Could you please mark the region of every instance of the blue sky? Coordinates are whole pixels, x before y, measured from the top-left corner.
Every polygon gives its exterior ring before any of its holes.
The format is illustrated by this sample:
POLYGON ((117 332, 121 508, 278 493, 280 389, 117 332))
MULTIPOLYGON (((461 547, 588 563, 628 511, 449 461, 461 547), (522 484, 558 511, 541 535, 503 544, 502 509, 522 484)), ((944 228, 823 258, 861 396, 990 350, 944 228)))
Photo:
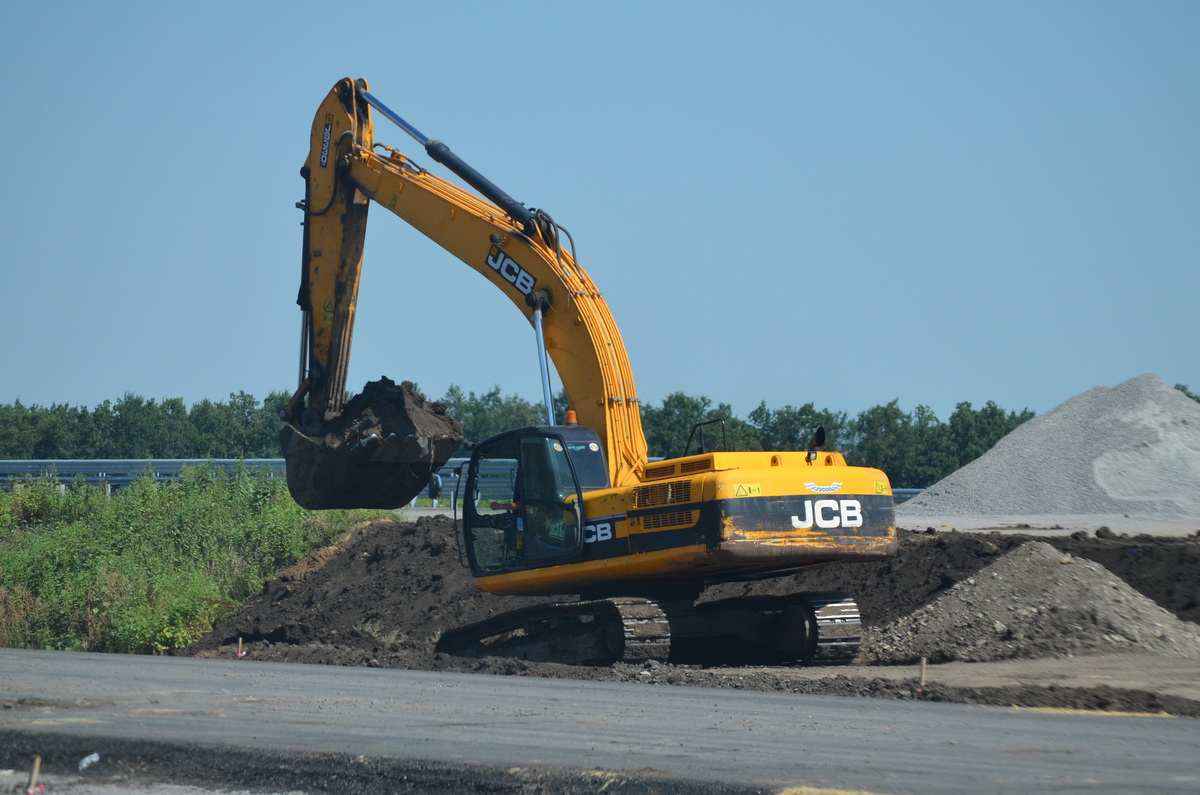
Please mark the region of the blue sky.
MULTIPOLYGON (((0 403, 94 405, 126 394, 195 401, 294 388, 298 365, 301 166, 315 107, 338 78, 367 77, 375 95, 429 136, 439 138, 518 200, 547 210, 574 235, 580 260, 603 290, 624 335, 643 402, 656 404, 675 390, 729 404, 740 417, 764 402, 856 412, 897 398, 905 411, 927 404, 944 420, 959 401, 1044 412, 1097 384, 1112 385, 1145 372, 1200 388, 1196 325, 1200 278, 1200 4, 1187 2, 503 3, 6 3, 0 11, 0 65, 9 87, 0 132, 7 162, 0 200, 5 309, 0 315, 0 403)), ((372 212, 349 384, 383 376, 416 381, 434 399, 450 385, 540 397, 532 331, 507 300, 476 274, 377 206, 372 212)), ((379 118, 376 137, 435 167, 406 135, 379 118)))

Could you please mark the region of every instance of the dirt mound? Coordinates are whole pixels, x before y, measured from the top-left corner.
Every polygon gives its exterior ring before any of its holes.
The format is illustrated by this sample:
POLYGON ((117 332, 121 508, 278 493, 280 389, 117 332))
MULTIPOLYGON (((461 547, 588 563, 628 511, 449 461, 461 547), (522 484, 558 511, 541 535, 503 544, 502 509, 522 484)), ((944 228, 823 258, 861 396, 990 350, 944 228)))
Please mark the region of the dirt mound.
POLYGON ((445 405, 426 401, 410 381, 398 385, 386 377, 366 384, 361 393, 346 403, 341 414, 325 422, 317 432, 307 435, 289 424, 282 429, 279 438, 286 463, 287 484, 293 499, 307 509, 355 508, 395 508, 407 504, 427 486, 431 477, 461 445, 462 433, 460 424, 447 414, 445 405))
MULTIPOLYGON (((443 630, 544 600, 532 597, 497 597, 476 591, 468 570, 461 565, 451 520, 441 516, 420 518, 416 523, 378 522, 351 533, 335 547, 323 549, 284 572, 185 653, 206 656, 232 656, 240 637, 254 659, 433 669, 445 669, 605 678, 593 669, 576 669, 497 660, 469 661, 433 654, 434 642, 443 630)), ((879 629, 910 616, 927 603, 976 574, 1031 538, 1001 533, 902 533, 897 555, 875 563, 843 565, 767 582, 717 586, 705 592, 705 600, 755 594, 779 594, 807 590, 842 590, 855 595, 867 626, 879 629)), ((1194 575, 1200 564, 1200 538, 1102 537, 1078 535, 1048 540, 1061 553, 1091 559, 1109 568, 1094 567, 1108 579, 1110 571, 1134 589, 1186 621, 1200 621, 1200 583, 1194 575)), ((1045 575, 1033 572, 1029 576, 1000 579, 992 599, 1003 605, 1016 600, 1015 591, 1036 588, 1045 575)), ((984 614, 963 630, 992 638, 996 619, 984 614)), ((1009 616, 1003 621, 1015 632, 1034 633, 1009 616)), ((1083 559, 1071 571, 1093 571, 1083 559)))
POLYGON ((1189 530, 1200 525, 1200 404, 1163 382, 1157 375, 1146 374, 1112 387, 1098 386, 1019 426, 979 459, 956 471, 897 508, 897 521, 910 526, 924 524, 923 517, 1039 517, 1106 516, 1131 521, 1184 523, 1189 530))
POLYGON ((410 523, 383 521, 362 527, 284 571, 236 613, 216 623, 213 631, 189 650, 201 655, 236 645, 240 637, 256 658, 339 664, 364 664, 376 656, 384 656, 392 667, 429 667, 434 642, 444 629, 487 618, 497 612, 543 601, 531 598, 490 596, 475 589, 468 570, 460 564, 457 542, 450 519, 436 515, 410 523))
POLYGON ((876 663, 912 663, 925 656, 932 663, 955 660, 976 662, 1141 649, 1170 654, 1200 657, 1200 626, 1178 619, 1095 562, 1069 555, 1043 542, 1026 542, 910 614, 867 636, 861 658, 876 663))

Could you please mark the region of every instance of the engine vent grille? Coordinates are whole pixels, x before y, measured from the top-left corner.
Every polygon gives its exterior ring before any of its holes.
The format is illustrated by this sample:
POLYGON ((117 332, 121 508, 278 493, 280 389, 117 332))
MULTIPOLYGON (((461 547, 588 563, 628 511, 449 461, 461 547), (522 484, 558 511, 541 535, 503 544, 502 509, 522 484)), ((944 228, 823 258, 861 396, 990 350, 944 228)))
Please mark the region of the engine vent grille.
POLYGON ((656 514, 644 517, 642 521, 644 527, 649 530, 680 526, 689 526, 695 523, 694 511, 678 511, 674 512, 661 514, 656 514))
POLYGON ((676 469, 674 464, 668 465, 647 467, 644 476, 646 480, 651 480, 669 477, 674 477, 676 474, 676 469))
POLYGON ((634 507, 643 508, 691 502, 691 481, 683 480, 660 483, 638 487, 634 489, 634 507))
POLYGON ((713 463, 711 458, 705 458, 699 460, 686 462, 681 465, 681 470, 680 474, 684 475, 699 472, 708 471, 713 468, 713 463))

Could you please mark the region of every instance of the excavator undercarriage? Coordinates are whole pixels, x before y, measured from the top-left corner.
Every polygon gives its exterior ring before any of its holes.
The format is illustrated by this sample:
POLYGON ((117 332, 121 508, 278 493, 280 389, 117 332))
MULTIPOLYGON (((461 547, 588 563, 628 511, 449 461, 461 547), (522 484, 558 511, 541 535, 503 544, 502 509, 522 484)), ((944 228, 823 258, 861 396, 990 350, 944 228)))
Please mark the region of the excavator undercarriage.
POLYGON ((622 597, 544 604, 520 609, 443 633, 437 644, 436 652, 475 658, 494 656, 576 665, 607 665, 617 662, 637 663, 649 660, 685 662, 695 654, 705 659, 750 659, 779 663, 808 662, 836 663, 852 661, 860 644, 861 621, 857 604, 843 592, 815 592, 776 597, 741 597, 699 604, 688 601, 622 597))

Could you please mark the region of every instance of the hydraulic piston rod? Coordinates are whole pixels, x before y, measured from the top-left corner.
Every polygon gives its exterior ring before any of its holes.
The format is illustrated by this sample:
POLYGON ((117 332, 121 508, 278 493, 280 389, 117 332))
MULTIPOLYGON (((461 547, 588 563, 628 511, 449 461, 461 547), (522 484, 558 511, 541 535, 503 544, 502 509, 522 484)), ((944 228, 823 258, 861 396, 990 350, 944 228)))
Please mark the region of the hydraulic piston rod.
POLYGON ((364 100, 420 143, 435 161, 444 165, 498 206, 519 223, 527 234, 532 231, 531 211, 492 182, 452 152, 448 146, 441 141, 429 138, 381 102, 371 93, 360 88, 359 93, 364 100))

